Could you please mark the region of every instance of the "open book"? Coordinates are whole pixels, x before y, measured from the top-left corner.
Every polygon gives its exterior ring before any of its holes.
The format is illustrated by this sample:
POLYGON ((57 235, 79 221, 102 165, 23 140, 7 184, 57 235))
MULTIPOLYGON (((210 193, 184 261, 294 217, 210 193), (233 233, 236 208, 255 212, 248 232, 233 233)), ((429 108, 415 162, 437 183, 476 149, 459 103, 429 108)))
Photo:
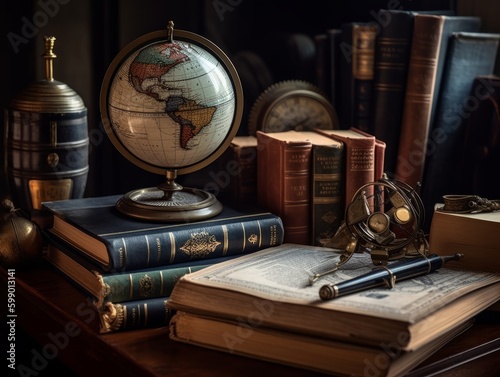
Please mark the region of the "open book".
POLYGON ((459 269, 460 262, 451 262, 436 272, 396 283, 394 288, 374 288, 328 301, 322 301, 318 293, 321 286, 327 283, 337 283, 369 271, 373 266, 370 256, 365 253, 354 255, 351 260, 335 273, 325 276, 311 285, 310 278, 313 274, 329 269, 338 261, 339 255, 334 249, 292 244, 284 244, 212 266, 182 277, 175 286, 167 305, 176 310, 215 318, 231 320, 256 326, 366 345, 378 345, 396 342, 402 351, 412 351, 459 326, 495 302, 500 298, 500 274, 459 269))

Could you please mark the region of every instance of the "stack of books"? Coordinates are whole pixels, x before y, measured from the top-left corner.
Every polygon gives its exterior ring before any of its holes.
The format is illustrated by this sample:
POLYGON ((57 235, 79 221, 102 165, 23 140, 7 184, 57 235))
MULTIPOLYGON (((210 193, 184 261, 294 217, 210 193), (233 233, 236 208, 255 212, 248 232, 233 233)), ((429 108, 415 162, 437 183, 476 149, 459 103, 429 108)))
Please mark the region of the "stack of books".
POLYGON ((176 312, 170 323, 170 339, 221 351, 336 375, 365 376, 402 376, 470 326, 472 318, 500 299, 500 273, 464 270, 458 261, 451 261, 437 271, 397 282, 392 289, 388 287, 372 288, 329 300, 321 299, 319 293, 322 286, 341 282, 358 276, 374 268, 370 258, 366 253, 355 254, 347 265, 311 284, 311 277, 334 266, 340 257, 333 249, 285 243, 284 244, 212 266, 182 277, 174 288, 167 305, 176 312))
POLYGON ((120 195, 95 198, 72 199, 42 203, 44 208, 50 214, 51 220, 44 231, 48 246, 44 258, 74 284, 88 294, 100 317, 102 333, 162 326, 168 325, 172 313, 167 306, 170 293, 181 276, 236 257, 279 245, 283 242, 284 229, 280 217, 269 212, 240 210, 225 206, 220 214, 212 218, 193 222, 171 223, 154 223, 133 219, 118 212, 115 205, 120 195))

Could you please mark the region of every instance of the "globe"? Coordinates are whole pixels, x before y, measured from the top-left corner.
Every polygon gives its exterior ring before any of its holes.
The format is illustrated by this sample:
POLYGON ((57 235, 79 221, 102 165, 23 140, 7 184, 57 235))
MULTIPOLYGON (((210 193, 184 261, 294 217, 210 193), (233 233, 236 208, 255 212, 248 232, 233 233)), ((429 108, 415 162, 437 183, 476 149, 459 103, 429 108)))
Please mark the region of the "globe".
MULTIPOLYGON (((205 38, 193 33, 174 29, 171 21, 167 30, 148 34, 132 42, 121 51, 113 61, 105 76, 101 90, 101 114, 106 131, 115 147, 130 161, 143 169, 166 176, 167 183, 155 189, 135 191, 126 195, 127 206, 133 206, 131 215, 137 215, 137 208, 141 207, 141 217, 150 210, 158 212, 186 210, 193 205, 198 207, 209 198, 211 203, 214 199, 201 191, 185 190, 174 182, 177 175, 193 172, 209 164, 223 153, 237 132, 242 115, 243 95, 239 78, 229 58, 214 44, 205 38)), ((171 213, 164 216, 160 214, 160 219, 171 218, 171 213)), ((214 215, 212 210, 208 216, 214 215)))

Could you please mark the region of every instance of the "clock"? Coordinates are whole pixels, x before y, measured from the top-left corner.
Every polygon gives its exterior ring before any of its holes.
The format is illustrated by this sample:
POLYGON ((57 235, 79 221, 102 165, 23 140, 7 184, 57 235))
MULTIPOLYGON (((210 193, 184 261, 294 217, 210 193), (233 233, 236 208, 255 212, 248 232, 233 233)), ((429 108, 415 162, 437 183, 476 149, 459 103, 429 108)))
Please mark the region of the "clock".
POLYGON ((336 111, 326 96, 313 84, 306 81, 298 80, 287 80, 273 84, 257 97, 249 113, 248 128, 249 135, 255 135, 257 130, 265 132, 279 132, 291 130, 301 131, 315 128, 324 129, 339 129, 339 123, 336 111))

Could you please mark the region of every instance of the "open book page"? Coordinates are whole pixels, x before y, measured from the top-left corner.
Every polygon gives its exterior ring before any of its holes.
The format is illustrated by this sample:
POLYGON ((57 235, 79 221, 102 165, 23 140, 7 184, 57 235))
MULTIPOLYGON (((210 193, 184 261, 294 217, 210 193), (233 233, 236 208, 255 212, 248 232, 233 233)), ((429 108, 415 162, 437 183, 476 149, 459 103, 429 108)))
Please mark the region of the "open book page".
MULTIPOLYGON (((215 265, 181 278, 196 284, 247 294, 260 298, 276 302, 291 303, 330 310, 361 314, 413 323, 469 292, 475 289, 500 280, 499 274, 467 271, 446 266, 430 274, 398 282, 393 289, 383 287, 371 289, 342 297, 329 301, 321 301, 318 293, 321 286, 328 283, 337 283, 370 271, 374 266, 369 255, 365 253, 356 254, 337 271, 322 278, 311 285, 308 279, 315 273, 330 269, 338 261, 339 255, 335 250, 305 245, 283 244, 283 245, 238 258, 229 262, 215 265)), ((449 262, 449 265, 459 266, 459 262, 449 262)))

